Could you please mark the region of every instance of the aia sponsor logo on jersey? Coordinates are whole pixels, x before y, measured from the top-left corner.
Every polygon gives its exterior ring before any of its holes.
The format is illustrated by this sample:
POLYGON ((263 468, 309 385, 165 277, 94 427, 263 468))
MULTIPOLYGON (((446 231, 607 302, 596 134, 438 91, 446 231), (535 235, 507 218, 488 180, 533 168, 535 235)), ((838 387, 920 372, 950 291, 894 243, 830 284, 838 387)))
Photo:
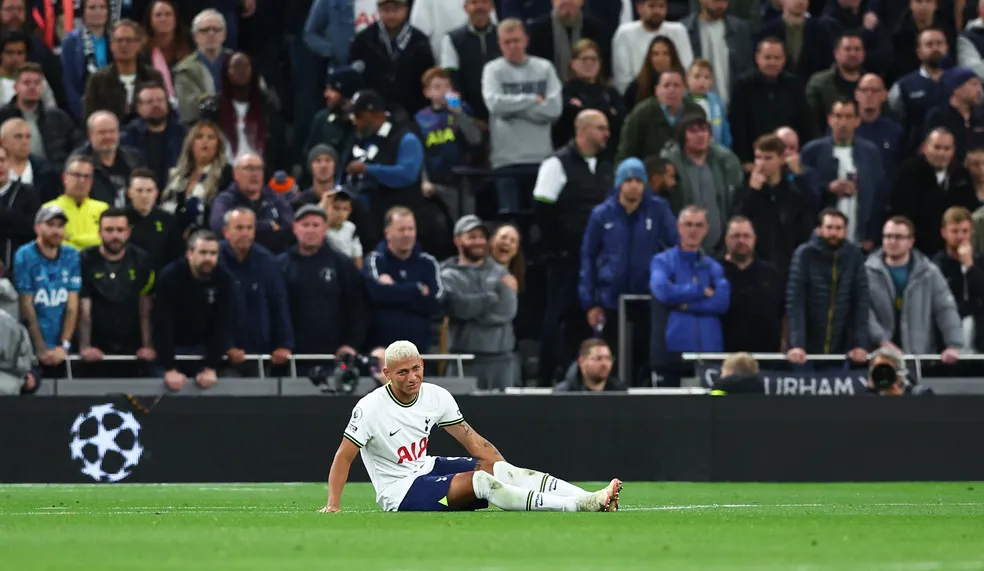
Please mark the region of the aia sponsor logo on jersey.
POLYGON ((397 464, 400 464, 413 461, 425 456, 428 444, 428 437, 423 437, 420 441, 411 443, 410 447, 402 446, 397 450, 398 458, 397 464))

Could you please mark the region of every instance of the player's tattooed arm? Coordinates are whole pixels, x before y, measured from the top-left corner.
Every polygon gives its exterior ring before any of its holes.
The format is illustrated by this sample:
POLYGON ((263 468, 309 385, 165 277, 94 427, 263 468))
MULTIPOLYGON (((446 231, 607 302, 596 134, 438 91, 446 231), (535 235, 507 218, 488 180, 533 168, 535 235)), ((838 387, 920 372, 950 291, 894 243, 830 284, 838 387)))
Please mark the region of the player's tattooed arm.
POLYGON ((503 456, 490 441, 480 435, 465 421, 455 425, 445 427, 445 430, 459 442, 468 452, 472 456, 479 459, 492 462, 504 460, 503 456))

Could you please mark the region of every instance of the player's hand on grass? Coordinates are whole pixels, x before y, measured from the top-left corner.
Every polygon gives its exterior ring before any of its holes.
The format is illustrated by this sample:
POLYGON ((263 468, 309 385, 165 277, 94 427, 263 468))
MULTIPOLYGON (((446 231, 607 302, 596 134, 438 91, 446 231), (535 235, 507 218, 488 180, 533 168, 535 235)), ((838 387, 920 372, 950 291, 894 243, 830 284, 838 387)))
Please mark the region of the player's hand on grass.
POLYGON ((318 513, 336 513, 341 512, 341 508, 329 505, 326 505, 326 506, 320 509, 318 513))

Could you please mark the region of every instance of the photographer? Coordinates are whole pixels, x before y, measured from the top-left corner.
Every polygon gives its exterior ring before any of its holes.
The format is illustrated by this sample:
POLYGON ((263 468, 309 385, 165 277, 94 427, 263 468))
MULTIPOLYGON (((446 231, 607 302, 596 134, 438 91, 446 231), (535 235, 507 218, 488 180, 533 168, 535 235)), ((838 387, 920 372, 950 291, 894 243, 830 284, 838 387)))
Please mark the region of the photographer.
POLYGON ((906 396, 933 395, 932 389, 915 385, 907 380, 903 353, 891 347, 883 347, 872 353, 868 378, 868 388, 871 393, 880 396, 906 396))

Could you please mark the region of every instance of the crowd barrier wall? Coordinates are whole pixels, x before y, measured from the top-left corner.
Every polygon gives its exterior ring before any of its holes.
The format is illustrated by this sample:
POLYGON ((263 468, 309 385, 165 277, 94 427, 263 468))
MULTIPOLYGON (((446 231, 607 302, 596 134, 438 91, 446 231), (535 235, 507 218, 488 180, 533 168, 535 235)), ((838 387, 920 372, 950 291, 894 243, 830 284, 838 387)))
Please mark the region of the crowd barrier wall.
MULTIPOLYGON (((984 397, 805 398, 609 395, 500 396, 458 396, 459 405, 468 422, 516 465, 534 467, 571 480, 604 480, 616 476, 629 481, 951 481, 984 480, 984 457, 977 452, 984 437, 984 397)), ((166 398, 148 414, 135 413, 121 397, 0 398, 0 483, 115 482, 322 482, 356 400, 351 397, 318 397, 258 397, 166 398)), ((430 455, 462 456, 466 453, 444 432, 436 429, 427 445, 430 455)), ((351 480, 366 481, 366 472, 357 459, 351 480)))

